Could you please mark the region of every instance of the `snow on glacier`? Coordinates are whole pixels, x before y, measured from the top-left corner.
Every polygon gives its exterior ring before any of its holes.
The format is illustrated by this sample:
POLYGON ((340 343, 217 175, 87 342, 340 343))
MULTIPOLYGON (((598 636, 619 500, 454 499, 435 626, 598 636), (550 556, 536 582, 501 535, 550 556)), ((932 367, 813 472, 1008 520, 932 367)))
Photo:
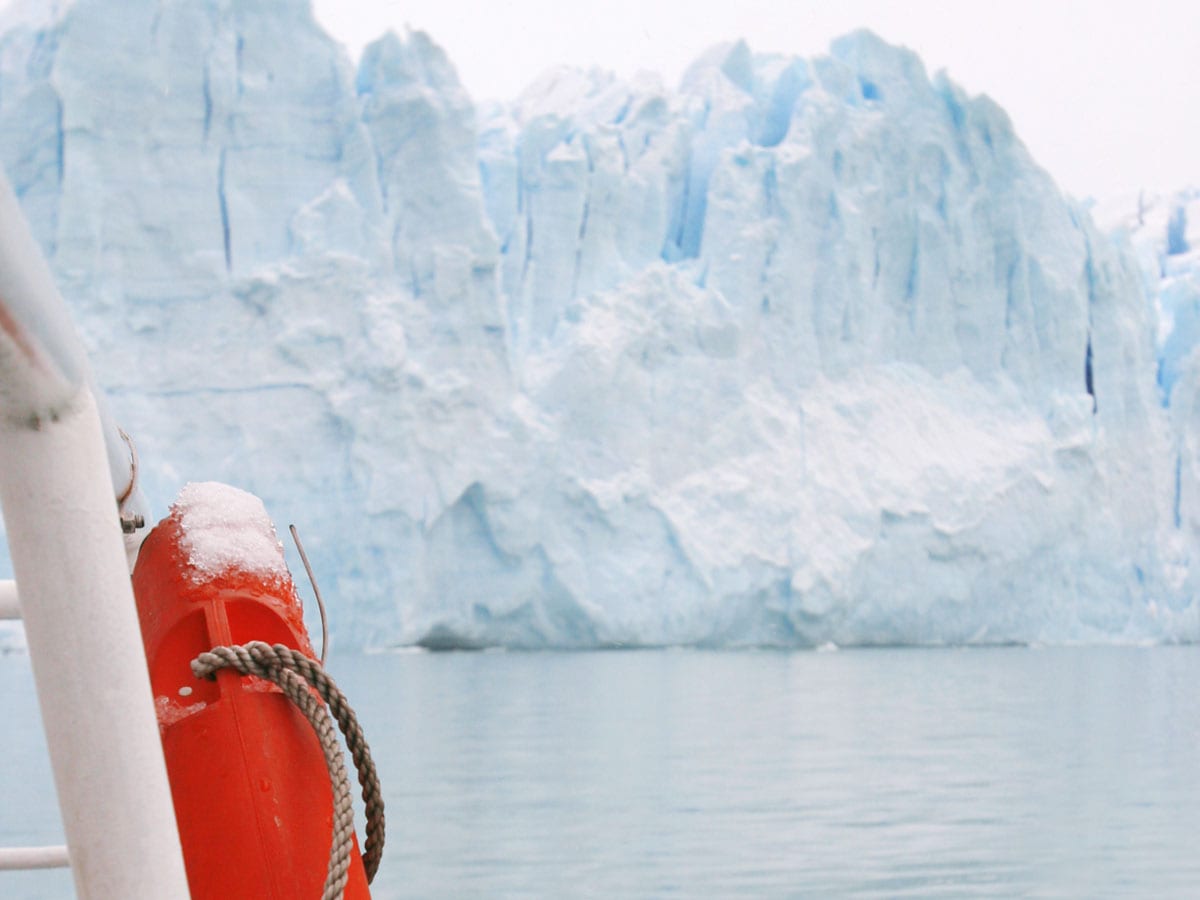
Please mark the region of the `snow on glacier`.
MULTIPOLYGON (((1156 297, 1182 337, 1192 301, 1161 299, 1138 241, 1102 230, 1031 160, 1001 108, 925 71, 917 56, 859 31, 813 60, 755 54, 742 42, 713 48, 670 90, 651 75, 625 82, 601 71, 551 70, 512 103, 476 109, 442 51, 423 34, 387 35, 366 50, 356 71, 300 0, 276 4, 135 0, 120 6, 77 0, 49 16, 12 19, 0 42, 0 156, 80 324, 113 407, 140 444, 148 496, 163 507, 185 481, 222 480, 260 495, 277 523, 298 522, 330 603, 334 638, 349 646, 781 645, 1194 639, 1198 473, 1194 447, 1197 367, 1176 353, 1171 402, 1161 391, 1156 297)), ((1193 253, 1200 210, 1162 238, 1193 253)))

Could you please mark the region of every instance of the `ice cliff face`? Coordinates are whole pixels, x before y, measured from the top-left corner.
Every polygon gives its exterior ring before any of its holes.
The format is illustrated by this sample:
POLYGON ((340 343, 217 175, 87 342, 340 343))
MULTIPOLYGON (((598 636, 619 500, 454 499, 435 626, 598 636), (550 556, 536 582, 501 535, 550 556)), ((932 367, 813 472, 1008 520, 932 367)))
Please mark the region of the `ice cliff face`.
POLYGON ((1179 534, 1195 534, 1200 527, 1200 331, 1200 223, 1200 189, 1190 187, 1171 196, 1146 196, 1108 201, 1095 210, 1096 218, 1121 238, 1131 242, 1140 266, 1145 290, 1152 299, 1157 317, 1158 381, 1162 403, 1167 410, 1171 427, 1169 476, 1174 486, 1172 521, 1179 534))
MULTIPOLYGON (((757 56, 741 43, 715 49, 692 66, 679 89, 569 70, 548 73, 511 106, 476 111, 443 53, 423 35, 386 36, 366 51, 356 74, 302 3, 78 1, 39 19, 17 19, 0 41, 0 156, 93 349, 97 372, 126 428, 138 438, 150 497, 164 507, 184 480, 223 479, 261 495, 277 522, 297 521, 333 604, 334 635, 344 645, 837 644, 1196 639, 1200 630, 1194 603, 1198 484, 1178 416, 1162 402, 1152 290, 1125 238, 1103 235, 1030 159, 999 107, 926 74, 916 56, 858 32, 815 60, 757 56)), ((1195 397, 1195 366, 1176 375, 1173 397, 1195 397)))

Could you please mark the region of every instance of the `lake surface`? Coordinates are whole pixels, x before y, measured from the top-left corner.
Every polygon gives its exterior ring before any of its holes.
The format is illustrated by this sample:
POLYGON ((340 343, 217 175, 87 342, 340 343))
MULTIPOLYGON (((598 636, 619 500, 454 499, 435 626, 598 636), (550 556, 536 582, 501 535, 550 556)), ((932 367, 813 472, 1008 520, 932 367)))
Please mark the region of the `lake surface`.
MULTIPOLYGON (((377 898, 502 897, 1200 897, 1200 647, 795 652, 623 651, 588 653, 412 653, 331 659, 330 668, 358 711, 378 763, 388 806, 388 844, 372 895, 377 898)), ((0 843, 62 842, 27 659, 0 657, 0 715, 8 724, 0 741, 0 843)), ((0 897, 16 900, 73 896, 68 872, 0 873, 0 897)))

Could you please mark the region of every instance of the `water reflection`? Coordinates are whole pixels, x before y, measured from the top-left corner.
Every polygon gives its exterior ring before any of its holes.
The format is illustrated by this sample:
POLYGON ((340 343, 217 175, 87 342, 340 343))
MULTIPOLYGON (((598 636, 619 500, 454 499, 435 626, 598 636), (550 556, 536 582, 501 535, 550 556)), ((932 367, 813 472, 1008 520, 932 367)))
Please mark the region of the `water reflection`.
MULTIPOLYGON (((1023 896, 1191 896, 1200 877, 1193 836, 1200 830, 1198 757, 1200 656, 1191 648, 876 650, 829 654, 641 651, 580 654, 407 654, 333 659, 329 666, 357 706, 377 759, 388 803, 388 845, 374 897, 1023 896)), ((46 840, 47 797, 6 770, 1 788, 18 802, 0 813, 6 842, 46 840)), ((12 721, 17 662, 0 659, 2 711, 12 721)), ((13 876, 0 875, 0 897, 63 896, 10 892, 13 876)), ((10 728, 5 740, 27 756, 28 737, 10 728)))

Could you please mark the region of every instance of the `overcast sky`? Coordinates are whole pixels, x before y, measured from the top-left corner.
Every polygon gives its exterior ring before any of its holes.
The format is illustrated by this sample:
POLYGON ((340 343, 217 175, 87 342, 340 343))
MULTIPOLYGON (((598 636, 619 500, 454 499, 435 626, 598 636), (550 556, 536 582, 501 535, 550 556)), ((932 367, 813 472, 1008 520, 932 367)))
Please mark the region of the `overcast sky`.
POLYGON ((1200 183, 1200 0, 1002 0, 951 2, 888 0, 612 0, 600 4, 565 0, 313 0, 318 20, 357 57, 363 45, 390 28, 402 32, 406 25, 428 32, 448 53, 473 97, 510 99, 543 70, 557 64, 596 65, 627 76, 640 69, 658 71, 672 87, 687 64, 712 43, 743 37, 754 50, 810 55, 826 52, 831 38, 866 25, 887 40, 917 50, 931 73, 943 68, 971 93, 987 93, 1003 105, 1035 157, 1074 195, 1107 197, 1143 187, 1164 190, 1200 183))

